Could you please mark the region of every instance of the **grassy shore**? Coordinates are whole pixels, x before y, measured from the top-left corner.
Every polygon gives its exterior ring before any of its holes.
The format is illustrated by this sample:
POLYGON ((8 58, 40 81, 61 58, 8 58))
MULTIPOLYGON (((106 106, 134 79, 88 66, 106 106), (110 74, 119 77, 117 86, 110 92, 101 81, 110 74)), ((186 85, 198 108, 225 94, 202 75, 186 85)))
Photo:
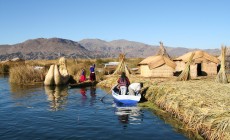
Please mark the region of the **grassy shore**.
MULTIPOLYGON (((230 95, 230 84, 220 84, 215 82, 215 77, 203 77, 199 79, 187 81, 177 81, 173 78, 169 79, 160 78, 153 78, 151 79, 147 78, 135 77, 131 77, 130 80, 132 82, 144 82, 144 87, 148 87, 147 91, 144 95, 148 102, 153 103, 163 110, 167 112, 179 120, 183 123, 185 129, 201 135, 204 139, 213 139, 230 140, 230 101, 229 103, 230 95)), ((116 83, 116 76, 113 76, 102 82, 98 85, 110 87, 116 83)))

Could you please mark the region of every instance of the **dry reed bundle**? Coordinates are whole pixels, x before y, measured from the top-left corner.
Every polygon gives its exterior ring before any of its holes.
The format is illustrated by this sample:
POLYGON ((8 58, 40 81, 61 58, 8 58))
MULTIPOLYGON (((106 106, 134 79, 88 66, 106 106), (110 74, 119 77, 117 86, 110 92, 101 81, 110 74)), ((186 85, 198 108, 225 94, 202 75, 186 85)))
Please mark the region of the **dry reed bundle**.
POLYGON ((120 76, 116 75, 111 76, 110 74, 109 78, 106 79, 98 83, 97 85, 103 87, 112 88, 116 83, 117 85, 117 81, 119 77, 120 76))
POLYGON ((160 44, 159 50, 158 51, 156 55, 159 55, 164 56, 168 58, 170 58, 167 52, 166 51, 166 50, 163 45, 163 42, 159 42, 160 44))
POLYGON ((10 75, 9 79, 10 83, 23 84, 32 84, 36 82, 42 82, 44 79, 45 72, 42 70, 35 70, 33 67, 24 65, 20 65, 10 68, 10 75))
POLYGON ((190 65, 195 54, 194 52, 193 52, 190 57, 186 65, 184 70, 182 72, 177 79, 179 81, 186 81, 190 79, 190 74, 189 76, 190 70, 190 65))
POLYGON ((226 51, 226 47, 222 46, 221 51, 221 67, 216 78, 216 82, 223 83, 228 83, 227 74, 226 76, 225 67, 225 61, 226 51))
POLYGON ((116 69, 114 73, 112 74, 114 75, 122 73, 120 72, 125 72, 127 77, 130 77, 131 72, 130 71, 127 66, 125 62, 125 54, 120 54, 119 57, 119 62, 120 60, 119 64, 116 69))
POLYGON ((0 64, 0 74, 8 73, 9 71, 10 66, 6 64, 0 64))
POLYGON ((170 113, 174 116, 181 120, 185 125, 188 130, 194 131, 194 133, 198 133, 206 139, 215 139, 228 140, 230 137, 230 114, 229 112, 230 104, 229 100, 230 96, 230 90, 229 92, 230 85, 217 84, 213 81, 209 79, 205 80, 201 80, 197 81, 193 80, 186 82, 176 81, 178 82, 172 81, 165 82, 161 85, 155 86, 150 86, 145 97, 150 101, 153 102, 162 109, 170 113))

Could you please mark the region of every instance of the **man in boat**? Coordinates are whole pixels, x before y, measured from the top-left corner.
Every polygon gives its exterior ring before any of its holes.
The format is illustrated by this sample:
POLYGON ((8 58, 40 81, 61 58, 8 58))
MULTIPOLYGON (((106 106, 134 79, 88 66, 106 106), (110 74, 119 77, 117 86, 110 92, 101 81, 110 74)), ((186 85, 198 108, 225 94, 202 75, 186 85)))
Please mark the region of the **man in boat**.
POLYGON ((90 66, 90 80, 92 81, 96 81, 95 68, 95 64, 94 64, 90 66))
POLYGON ((125 95, 127 92, 127 88, 130 84, 130 82, 128 78, 127 76, 126 78, 125 72, 122 72, 120 77, 117 82, 118 83, 118 87, 120 92, 118 92, 122 95, 125 95))
POLYGON ((129 95, 135 95, 139 94, 140 91, 143 86, 143 85, 142 81, 141 83, 134 83, 130 84, 128 88, 129 92, 129 95))

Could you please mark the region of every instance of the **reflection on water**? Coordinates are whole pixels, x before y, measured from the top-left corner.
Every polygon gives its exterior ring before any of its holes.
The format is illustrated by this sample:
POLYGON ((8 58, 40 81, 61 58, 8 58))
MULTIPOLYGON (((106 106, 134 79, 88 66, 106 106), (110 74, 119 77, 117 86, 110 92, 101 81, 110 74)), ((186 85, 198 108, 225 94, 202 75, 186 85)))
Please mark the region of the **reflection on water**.
POLYGON ((91 87, 90 88, 90 97, 91 95, 90 101, 90 105, 93 106, 95 104, 96 100, 96 88, 97 87, 93 86, 91 87))
POLYGON ((11 82, 10 86, 11 94, 14 99, 22 98, 28 96, 29 96, 30 93, 33 93, 40 89, 42 85, 32 85, 28 86, 24 85, 12 84, 11 82))
POLYGON ((47 139, 51 140, 64 139, 130 139, 134 140, 145 139, 173 139, 182 140, 186 139, 184 136, 174 131, 172 127, 167 124, 156 116, 150 111, 143 108, 135 107, 127 107, 117 106, 114 104, 112 96, 100 88, 92 87, 88 87, 84 89, 77 88, 69 89, 66 87, 32 86, 21 86, 15 85, 9 86, 8 79, 0 78, 0 104, 0 140, 17 139, 21 140, 30 139, 47 139), (100 100, 103 96, 107 95, 103 102, 100 100))
POLYGON ((68 88, 67 86, 45 86, 45 93, 47 94, 47 98, 49 102, 50 100, 50 106, 51 110, 56 111, 64 109, 64 105, 65 106, 67 102, 68 88))
POLYGON ((83 98, 87 98, 86 93, 86 88, 81 88, 80 90, 80 94, 81 93, 83 98))
POLYGON ((143 120, 143 116, 141 110, 138 106, 117 106, 116 102, 115 104, 116 108, 115 113, 118 117, 119 122, 123 124, 124 130, 128 125, 126 124, 141 124, 141 123, 143 120))
POLYGON ((96 87, 94 86, 86 88, 80 88, 74 91, 77 93, 80 93, 82 95, 82 99, 80 100, 82 100, 82 104, 84 105, 87 99, 88 100, 90 101, 90 105, 93 106, 96 100, 96 87), (88 97, 89 95, 87 97, 87 93, 90 94, 90 98, 88 97), (89 92, 90 93, 87 92, 88 90, 89 92))
POLYGON ((90 89, 90 93, 91 97, 96 97, 96 86, 91 86, 90 89))

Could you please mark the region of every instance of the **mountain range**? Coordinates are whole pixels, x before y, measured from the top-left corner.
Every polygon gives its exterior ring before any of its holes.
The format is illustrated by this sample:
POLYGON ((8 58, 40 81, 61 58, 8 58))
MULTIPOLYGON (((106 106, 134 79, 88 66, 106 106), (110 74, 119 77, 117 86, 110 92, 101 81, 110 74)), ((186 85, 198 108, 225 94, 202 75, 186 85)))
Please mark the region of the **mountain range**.
MULTIPOLYGON (((38 38, 36 39, 31 39, 24 42, 12 45, 0 45, 0 60, 12 59, 16 57, 22 58, 27 60, 44 59, 56 59, 62 56, 69 58, 114 58, 118 57, 120 53, 125 53, 127 58, 143 58, 154 55, 158 52, 159 45, 150 45, 138 42, 131 41, 125 40, 116 40, 108 42, 103 40, 97 39, 84 39, 78 42, 66 39, 58 38, 38 38)), ((172 57, 176 57, 184 54, 191 51, 197 50, 199 49, 191 49, 179 47, 172 47, 164 46, 168 54, 172 57)), ((203 50, 211 54, 216 56, 220 55, 220 49, 207 49, 203 50)))

